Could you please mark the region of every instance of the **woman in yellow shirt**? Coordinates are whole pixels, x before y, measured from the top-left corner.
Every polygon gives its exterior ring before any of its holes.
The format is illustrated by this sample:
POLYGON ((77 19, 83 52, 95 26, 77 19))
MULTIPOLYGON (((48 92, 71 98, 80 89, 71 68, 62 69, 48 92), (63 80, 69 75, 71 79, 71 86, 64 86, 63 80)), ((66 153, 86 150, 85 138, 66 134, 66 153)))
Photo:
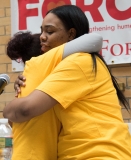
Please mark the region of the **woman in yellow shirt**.
MULTIPOLYGON (((126 100, 118 88, 114 78, 111 74, 102 58, 98 53, 86 54, 79 52, 68 57, 58 64, 52 72, 44 79, 42 72, 44 68, 44 63, 41 59, 41 57, 34 58, 28 62, 25 72, 31 71, 37 74, 38 80, 37 78, 36 83, 40 80, 45 79, 29 95, 23 98, 19 98, 14 100, 5 107, 4 111, 4 115, 12 121, 17 122, 24 122, 30 120, 34 120, 40 115, 45 114, 53 109, 61 125, 61 127, 58 139, 58 160, 75 159, 109 160, 115 160, 122 159, 120 160, 130 159, 131 155, 131 137, 129 133, 127 125, 123 121, 121 113, 121 107, 119 104, 119 99, 126 107, 126 100), (34 64, 37 68, 33 71, 32 64, 34 64)), ((52 28, 49 27, 52 24, 60 24, 57 25, 60 32, 64 29, 61 24, 63 22, 58 15, 65 11, 64 15, 68 12, 68 19, 73 14, 78 12, 78 8, 74 6, 61 6, 63 7, 58 7, 50 11, 43 20, 41 40, 43 50, 47 51, 50 47, 46 41, 45 30, 48 28, 52 35, 52 28)), ((63 45, 45 53, 50 55, 54 53, 61 52, 63 49, 63 45)), ((76 28, 70 28, 67 35, 77 35, 76 28)), ((73 19, 78 24, 83 25, 78 21, 73 19)), ((66 36, 65 39, 71 37, 66 36)), ((61 39, 62 43, 64 39, 61 39)))

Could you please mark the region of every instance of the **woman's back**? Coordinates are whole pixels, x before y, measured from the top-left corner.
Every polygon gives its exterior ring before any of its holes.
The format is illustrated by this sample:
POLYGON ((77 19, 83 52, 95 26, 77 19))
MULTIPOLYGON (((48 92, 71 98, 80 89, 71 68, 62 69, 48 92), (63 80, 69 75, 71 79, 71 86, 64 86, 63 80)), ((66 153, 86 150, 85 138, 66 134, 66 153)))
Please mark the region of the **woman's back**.
MULTIPOLYGON (((57 116, 61 122, 63 127, 60 134, 59 138, 58 147, 58 154, 59 160, 70 159, 84 159, 101 160, 110 159, 115 160, 122 159, 120 160, 130 159, 131 155, 131 137, 128 130, 127 125, 123 121, 121 111, 121 107, 119 104, 118 98, 115 90, 109 73, 107 69, 101 60, 97 57, 97 70, 96 77, 94 71, 92 71, 92 59, 90 54, 86 55, 82 53, 78 53, 70 56, 65 59, 62 63, 58 65, 53 73, 55 73, 61 69, 63 73, 62 77, 68 73, 68 79, 64 79, 61 84, 59 75, 59 86, 54 85, 54 89, 56 86, 58 89, 57 100, 60 94, 59 102, 61 102, 62 106, 58 105, 55 106, 55 111, 57 116), (63 90, 59 90, 62 84, 64 86, 63 90), (70 81, 72 77, 72 82, 70 81), (63 84, 68 84, 66 86, 63 84), (68 69, 72 68, 72 70, 68 69)), ((57 79, 54 80, 57 81, 57 79)), ((53 87, 52 90, 53 93, 53 87)))

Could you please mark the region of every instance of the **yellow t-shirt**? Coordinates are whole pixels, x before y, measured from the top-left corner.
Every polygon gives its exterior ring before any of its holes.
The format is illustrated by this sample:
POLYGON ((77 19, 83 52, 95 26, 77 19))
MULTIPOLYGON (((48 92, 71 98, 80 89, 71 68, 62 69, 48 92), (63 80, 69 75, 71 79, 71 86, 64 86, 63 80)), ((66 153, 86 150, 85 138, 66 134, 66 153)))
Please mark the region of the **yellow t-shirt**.
POLYGON ((92 59, 90 54, 77 53, 68 57, 58 64, 51 74, 36 88, 39 90, 41 90, 57 100, 60 104, 56 105, 54 108, 56 114, 62 124, 62 128, 59 136, 58 147, 58 160, 83 160, 87 159, 96 160, 131 160, 131 137, 129 133, 127 125, 123 121, 122 117, 121 110, 116 92, 113 86, 110 75, 107 69, 101 60, 97 57, 97 70, 96 77, 92 69, 92 59))
MULTIPOLYGON (((60 123, 55 114, 54 115, 54 110, 52 107, 52 109, 45 113, 40 116, 34 118, 29 121, 22 123, 13 123, 13 140, 14 142, 13 147, 13 151, 12 160, 57 160, 57 147, 58 135, 60 131, 60 123)), ((49 75, 56 66, 62 59, 62 56, 64 45, 60 45, 62 46, 53 49, 43 55, 39 56, 40 57, 33 58, 29 61, 27 61, 24 71, 23 75, 26 77, 26 86, 25 88, 21 87, 22 93, 20 96, 21 97, 27 96, 29 94, 49 75)))

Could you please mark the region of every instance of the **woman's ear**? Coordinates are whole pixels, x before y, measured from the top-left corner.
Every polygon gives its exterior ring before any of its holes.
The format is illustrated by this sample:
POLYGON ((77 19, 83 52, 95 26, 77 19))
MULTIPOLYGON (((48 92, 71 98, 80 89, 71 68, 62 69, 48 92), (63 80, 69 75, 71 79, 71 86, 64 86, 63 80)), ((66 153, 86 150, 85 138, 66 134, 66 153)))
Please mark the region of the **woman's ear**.
POLYGON ((71 28, 69 31, 69 41, 73 40, 73 38, 74 40, 76 36, 76 32, 75 28, 71 28))

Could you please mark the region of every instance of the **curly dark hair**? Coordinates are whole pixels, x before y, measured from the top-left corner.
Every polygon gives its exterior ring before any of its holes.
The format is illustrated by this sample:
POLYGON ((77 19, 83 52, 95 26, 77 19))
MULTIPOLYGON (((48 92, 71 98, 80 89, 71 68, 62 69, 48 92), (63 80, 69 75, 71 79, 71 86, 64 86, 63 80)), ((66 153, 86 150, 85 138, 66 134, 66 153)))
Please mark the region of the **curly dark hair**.
POLYGON ((38 34, 33 34, 29 31, 25 32, 20 31, 22 32, 17 32, 10 40, 7 45, 7 54, 10 59, 15 60, 19 58, 23 58, 22 59, 25 64, 25 61, 29 60, 33 57, 34 57, 38 56, 42 54, 41 49, 40 40, 40 36, 39 32, 38 34))

